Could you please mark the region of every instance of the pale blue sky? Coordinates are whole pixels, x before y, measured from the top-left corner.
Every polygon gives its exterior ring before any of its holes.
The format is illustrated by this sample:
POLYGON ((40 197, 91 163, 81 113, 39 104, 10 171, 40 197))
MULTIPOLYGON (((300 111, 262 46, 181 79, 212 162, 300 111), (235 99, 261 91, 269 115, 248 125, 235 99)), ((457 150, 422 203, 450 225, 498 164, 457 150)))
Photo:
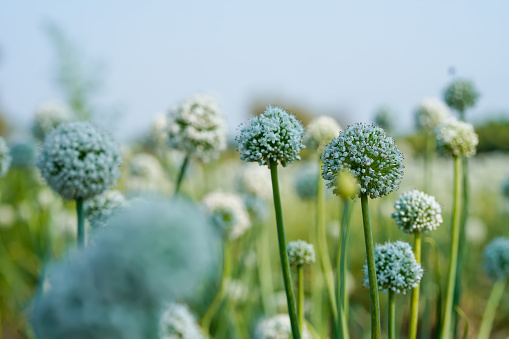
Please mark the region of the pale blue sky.
POLYGON ((280 96, 285 102, 299 104, 316 113, 347 112, 341 122, 371 121, 374 110, 382 104, 390 105, 399 113, 398 126, 400 132, 413 127, 412 110, 423 97, 439 96, 451 78, 447 71, 453 65, 458 75, 473 80, 482 94, 478 106, 468 114, 474 120, 480 120, 487 114, 509 110, 509 43, 509 2, 431 1, 420 3, 405 1, 352 2, 340 4, 336 1, 174 1, 13 1, 0 5, 0 101, 12 120, 23 126, 31 121, 34 109, 41 102, 61 96, 53 80, 54 52, 43 25, 50 20, 58 25, 85 55, 85 60, 98 60, 106 66, 101 101, 121 106, 124 119, 119 120, 117 135, 123 137, 139 133, 148 126, 156 113, 164 111, 183 98, 197 92, 207 92, 217 95, 228 119, 231 135, 248 112, 254 99, 269 101, 280 96))

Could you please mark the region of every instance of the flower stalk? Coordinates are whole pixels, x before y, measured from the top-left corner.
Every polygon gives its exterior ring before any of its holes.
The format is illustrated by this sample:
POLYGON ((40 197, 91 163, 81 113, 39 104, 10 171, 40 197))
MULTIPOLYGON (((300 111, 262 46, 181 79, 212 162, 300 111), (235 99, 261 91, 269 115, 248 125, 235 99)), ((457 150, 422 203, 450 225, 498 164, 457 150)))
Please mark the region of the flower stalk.
POLYGON ((389 290, 388 295, 388 338, 391 339, 395 339, 395 327, 396 329, 395 322, 395 292, 391 290, 389 290))
POLYGON ((299 328, 302 334, 303 325, 304 321, 304 284, 303 265, 298 265, 297 267, 298 279, 297 283, 298 287, 298 299, 297 308, 298 316, 299 328))
POLYGON ((178 195, 187 167, 190 159, 190 155, 188 154, 186 154, 186 155, 180 169, 176 184, 175 189, 174 195, 178 195))
POLYGON ((347 321, 348 317, 348 307, 346 287, 347 277, 347 254, 346 250, 347 244, 350 215, 350 205, 349 198, 345 197, 343 200, 343 210, 341 224, 340 246, 338 246, 337 265, 337 308, 339 314, 337 320, 337 327, 342 334, 343 338, 349 338, 347 321))
POLYGON ((83 199, 82 197, 76 199, 77 222, 77 243, 80 248, 84 248, 85 246, 85 235, 84 220, 83 199))
POLYGON ((494 284, 488 300, 481 324, 478 336, 478 339, 486 339, 490 337, 492 326, 495 316, 496 310, 502 298, 507 282, 507 280, 499 280, 494 284))
MULTIPOLYGON (((419 314, 419 303, 420 283, 412 290, 411 303, 410 315, 409 334, 409 339, 415 339, 417 335, 418 320, 419 314)), ((421 233, 416 232, 414 236, 414 252, 417 264, 421 264, 421 243, 422 245, 421 237, 421 233)))

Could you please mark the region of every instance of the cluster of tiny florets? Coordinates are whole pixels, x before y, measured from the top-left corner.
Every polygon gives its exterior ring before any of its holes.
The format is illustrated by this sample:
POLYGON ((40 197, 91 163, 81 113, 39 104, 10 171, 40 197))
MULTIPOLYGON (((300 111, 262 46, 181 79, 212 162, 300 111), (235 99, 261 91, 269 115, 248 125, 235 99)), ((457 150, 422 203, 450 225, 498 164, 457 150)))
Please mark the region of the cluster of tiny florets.
POLYGON ((484 267, 485 271, 490 278, 494 280, 504 280, 509 278, 509 239, 504 237, 499 237, 494 239, 491 243, 487 245, 483 252, 484 256, 484 267))
POLYGON ((302 143, 304 133, 304 129, 301 123, 292 115, 287 113, 283 108, 268 106, 264 113, 258 116, 252 118, 246 123, 240 126, 240 133, 236 139, 238 143, 238 150, 242 153, 240 159, 249 162, 257 162, 261 165, 280 162, 282 166, 286 166, 292 163, 296 160, 300 160, 299 151, 305 147, 302 143))
POLYGON ((383 129, 377 126, 363 123, 357 123, 343 131, 326 146, 321 158, 323 162, 322 177, 328 181, 327 185, 328 189, 334 187, 334 193, 338 194, 336 181, 338 174, 344 171, 348 171, 358 180, 359 194, 365 194, 373 198, 382 197, 398 189, 403 175, 403 157, 392 138, 388 137, 383 129))
POLYGON ((122 161, 118 146, 109 135, 99 130, 93 125, 87 122, 74 122, 59 125, 46 139, 39 155, 37 164, 42 176, 51 188, 67 200, 82 198, 87 199, 103 192, 114 185, 120 174, 119 167, 122 161))
POLYGON ((170 148, 178 150, 195 157, 201 161, 206 162, 218 157, 220 152, 226 148, 226 126, 223 114, 220 109, 216 101, 211 97, 207 95, 196 95, 185 100, 169 111, 167 122, 168 134, 168 144, 170 148))
POLYGON ((126 204, 126 200, 122 193, 116 190, 111 190, 102 193, 87 200, 84 205, 84 211, 85 217, 93 228, 104 227, 108 222, 109 218, 120 211, 126 204))
POLYGON ((186 305, 177 303, 172 303, 161 313, 159 324, 159 339, 202 339, 204 337, 200 330, 195 318, 186 305))
POLYGON ((295 178, 295 190, 298 196, 303 200, 307 200, 314 199, 317 195, 318 188, 317 184, 323 184, 318 182, 318 168, 310 165, 311 166, 306 166, 298 173, 295 178))
POLYGON ((454 81, 448 86, 444 92, 444 100, 448 106, 458 111, 463 112, 468 108, 472 107, 476 104, 479 94, 472 82, 463 79, 459 79, 454 81))
POLYGON ((437 127, 435 131, 437 145, 437 149, 444 154, 449 154, 455 156, 461 156, 470 157, 475 155, 477 146, 479 141, 473 126, 471 124, 463 122, 453 118, 450 118, 442 124, 437 127))
POLYGON ((338 135, 341 130, 340 126, 333 117, 325 116, 320 116, 313 119, 307 126, 305 135, 304 139, 304 143, 306 147, 313 151, 322 151, 326 144, 333 138, 338 135))
POLYGON ((395 203, 394 207, 396 211, 391 214, 391 216, 395 221, 398 226, 405 234, 412 233, 426 232, 435 230, 443 221, 441 213, 441 207, 434 197, 417 190, 412 190, 401 195, 395 203))
POLYGON ((426 98, 420 103, 415 112, 416 124, 417 128, 421 129, 426 131, 433 132, 435 128, 446 120, 450 116, 450 112, 448 107, 440 100, 436 98, 426 98))
POLYGON ((315 253, 313 245, 306 242, 302 240, 293 241, 288 243, 287 248, 288 260, 290 265, 297 266, 314 263, 315 261, 315 253))
POLYGON ((61 124, 71 121, 73 116, 69 107, 63 103, 56 101, 41 104, 36 110, 35 117, 32 128, 32 131, 35 137, 41 141, 44 141, 45 137, 61 124))
MULTIPOLYGON (((393 243, 388 242, 384 244, 378 244, 375 248, 375 268, 378 288, 384 292, 390 291, 406 294, 406 292, 418 286, 423 274, 423 270, 421 265, 417 263, 416 259, 411 247, 407 242, 397 241, 393 243)), ((369 283, 367 263, 364 267, 365 278, 364 279, 364 286, 368 287, 369 283)))
POLYGON ((1 177, 5 176, 10 166, 12 158, 11 157, 9 149, 6 142, 5 141, 1 136, 0 139, 0 177, 1 177))
MULTIPOLYGON (((254 337, 257 339, 286 339, 290 338, 292 334, 290 317, 286 314, 279 314, 269 318, 263 319, 257 323, 254 337)), ((303 330, 301 334, 303 339, 311 339, 311 336, 304 323, 303 330)))
POLYGON ((220 192, 214 192, 207 195, 203 200, 204 205, 211 215, 214 223, 228 239, 234 239, 239 237, 251 226, 248 213, 241 197, 235 194, 220 192))

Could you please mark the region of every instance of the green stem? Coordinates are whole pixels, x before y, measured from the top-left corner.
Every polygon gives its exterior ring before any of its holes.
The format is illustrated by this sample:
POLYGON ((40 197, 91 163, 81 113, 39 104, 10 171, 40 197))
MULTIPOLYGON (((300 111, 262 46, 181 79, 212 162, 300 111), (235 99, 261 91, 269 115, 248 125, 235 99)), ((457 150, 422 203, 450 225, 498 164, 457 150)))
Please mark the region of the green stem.
POLYGON ((494 284, 488 300, 479 331, 478 338, 481 339, 489 338, 495 316, 496 310, 499 304, 504 292, 506 285, 507 280, 500 280, 494 284))
POLYGON ((77 243, 80 248, 84 248, 85 246, 85 234, 84 223, 83 202, 83 198, 77 198, 76 200, 77 222, 77 243))
POLYGON ((374 252, 374 243, 372 235, 369 213, 368 202, 368 196, 365 194, 361 194, 361 205, 362 211, 364 232, 366 251, 368 271, 371 317, 371 335, 372 339, 380 339, 380 309, 375 267, 374 252))
POLYGON ((448 274, 445 306, 440 338, 445 339, 450 338, 451 334, 451 322, 453 310, 453 303, 455 284, 455 280, 457 269, 458 247, 459 240, 460 192, 460 169, 461 165, 459 157, 455 156, 454 159, 454 201, 452 221, 451 240, 451 252, 450 256, 448 274))
POLYGON ((231 270, 230 245, 229 241, 225 241, 223 249, 223 265, 220 283, 219 289, 214 298, 212 302, 209 306, 202 319, 202 329, 208 334, 210 334, 210 328, 213 318, 216 314, 220 307, 223 300, 225 294, 226 288, 227 279, 229 278, 231 270))
POLYGON ((391 339, 395 339, 395 327, 396 329, 395 322, 395 295, 394 291, 390 290, 389 289, 388 295, 389 293, 388 309, 389 307, 388 314, 388 338, 391 339))
POLYGON ((441 280, 439 264, 439 255, 437 245, 434 239, 429 237, 427 237, 423 240, 431 246, 434 259, 434 279, 435 277, 434 287, 436 292, 435 315, 436 323, 435 328, 436 333, 439 333, 441 329, 442 311, 442 299, 441 280))
MULTIPOLYGON (((409 339, 415 339, 417 334, 418 321, 419 311, 419 302, 420 284, 412 290, 411 303, 410 317, 409 332, 409 339)), ((421 264, 421 234, 416 231, 414 241, 414 250, 415 256, 417 263, 421 264)))
POLYGON ((187 167, 190 159, 190 155, 188 154, 186 154, 186 155, 180 169, 178 177, 176 184, 174 195, 177 195, 179 192, 185 173, 187 167))
POLYGON ((340 246, 338 246, 337 263, 337 291, 336 295, 337 299, 337 308, 339 312, 337 320, 337 327, 342 334, 343 338, 349 338, 347 321, 348 311, 347 295, 346 291, 347 275, 347 243, 350 214, 350 203, 349 198, 343 198, 343 209, 341 225, 341 233, 340 246))
POLYGON ((302 329, 304 321, 304 280, 303 269, 303 265, 299 265, 297 266, 298 278, 298 301, 297 306, 298 312, 299 328, 302 334, 302 329))
POLYGON ((281 263, 282 272, 283 276, 287 300, 288 311, 291 323, 293 339, 301 339, 301 334, 299 328, 295 300, 289 266, 287 252, 285 235, 279 187, 278 180, 277 162, 270 161, 269 165, 271 173, 271 178, 274 204, 276 219, 278 237, 278 241, 281 263))
POLYGON ((258 276, 260 285, 262 302, 263 306, 264 314, 269 315, 273 315, 274 311, 274 304, 271 299, 273 291, 272 278, 272 273, 270 257, 269 239, 265 225, 261 224, 257 225, 260 230, 255 241, 256 245, 257 257, 258 258, 257 262, 258 276))

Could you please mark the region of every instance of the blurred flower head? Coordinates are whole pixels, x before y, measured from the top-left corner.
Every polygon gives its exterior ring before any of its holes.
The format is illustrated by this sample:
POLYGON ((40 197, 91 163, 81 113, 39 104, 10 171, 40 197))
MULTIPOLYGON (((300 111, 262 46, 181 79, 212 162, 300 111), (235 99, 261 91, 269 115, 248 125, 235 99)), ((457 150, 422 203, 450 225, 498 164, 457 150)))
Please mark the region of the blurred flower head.
POLYGON ((241 236, 251 225, 248 213, 241 197, 235 194, 217 191, 211 193, 204 197, 203 202, 204 206, 210 214, 214 223, 226 238, 231 239, 235 239, 241 236))
POLYGON ((120 175, 119 167, 122 161, 118 146, 111 137, 88 122, 74 122, 60 125, 48 135, 40 152, 37 163, 42 176, 50 187, 67 201, 80 198, 87 199, 103 192, 113 186, 120 175))
POLYGON ((258 162, 260 166, 265 164, 270 165, 270 161, 277 165, 278 162, 285 167, 296 160, 300 160, 299 151, 305 147, 302 143, 304 133, 304 129, 301 123, 292 115, 287 113, 283 108, 268 106, 264 113, 251 119, 240 126, 240 133, 236 139, 238 143, 238 149, 241 153, 241 159, 250 162, 258 162))
POLYGON ((463 112, 467 109, 474 106, 479 98, 479 94, 477 90, 471 81, 464 79, 459 79, 454 81, 444 90, 444 100, 448 106, 460 112, 463 112))
POLYGON ((304 139, 304 143, 306 147, 313 151, 317 151, 322 152, 326 144, 331 141, 334 137, 338 135, 341 130, 340 126, 333 117, 325 116, 320 116, 313 119, 309 124, 306 129, 306 133, 304 139))
MULTIPOLYGON (((401 294, 406 294, 406 292, 418 286, 423 274, 423 269, 421 265, 417 263, 416 259, 411 247, 407 242, 397 241, 393 243, 391 241, 384 244, 377 244, 375 248, 375 266, 378 288, 384 292, 391 291, 401 294)), ((365 276, 364 281, 364 286, 369 287, 368 270, 366 263, 364 269, 365 276)))
POLYGON ((386 131, 390 133, 393 129, 395 124, 395 120, 396 116, 392 109, 386 106, 383 106, 378 109, 375 114, 374 121, 375 125, 379 126, 380 127, 386 131))
POLYGON ((163 168, 158 158, 148 153, 138 153, 129 160, 127 166, 127 175, 126 186, 129 191, 147 192, 148 191, 158 192, 169 191, 169 182, 166 180, 163 168))
POLYGON ((194 156, 201 161, 206 162, 218 157, 220 152, 226 148, 226 126, 223 114, 214 98, 207 95, 200 94, 183 100, 180 104, 172 108, 167 117, 168 144, 170 148, 178 150, 186 154, 194 156))
POLYGON ((302 240, 293 241, 288 243, 287 247, 288 259, 290 265, 295 266, 308 265, 315 262, 315 253, 313 245, 306 242, 302 240))
POLYGON ((484 258, 484 268, 487 275, 493 280, 505 280, 509 278, 509 238, 503 237, 497 237, 488 244, 484 250, 483 254, 484 258))
POLYGON ((436 128, 435 132, 437 144, 437 148, 441 153, 456 156, 461 156, 470 157, 475 155, 478 142, 478 137, 474 130, 474 128, 471 124, 460 121, 454 118, 450 118, 436 128))
POLYGON ((263 199, 268 199, 272 197, 272 191, 270 173, 267 169, 256 165, 250 164, 245 164, 238 173, 236 177, 236 185, 239 192, 254 196, 263 199))
MULTIPOLYGON (((291 324, 289 316, 286 314, 279 314, 272 317, 263 319, 259 321, 256 327, 255 334, 255 339, 286 339, 290 338, 292 333, 291 328, 291 324)), ((302 334, 301 334, 303 339, 310 339, 312 338, 304 323, 302 334)))
POLYGON ((415 112, 416 125, 418 129, 433 132, 435 128, 446 120, 451 115, 449 109, 440 99, 436 98, 426 98, 420 103, 415 112))
POLYGON ((41 104, 36 110, 35 117, 32 127, 32 131, 34 135, 38 140, 43 141, 45 140, 46 136, 50 134, 53 130, 61 124, 69 122, 73 119, 73 115, 70 108, 66 104, 62 102, 56 101, 52 101, 41 104))
POLYGON ((1 136, 0 139, 0 177, 1 177, 5 176, 10 166, 11 162, 12 159, 10 154, 9 149, 5 141, 1 136))
POLYGON ((30 141, 26 140, 15 141, 10 144, 11 166, 14 168, 31 168, 35 166, 36 162, 36 153, 35 146, 30 141))
POLYGON ((317 185, 322 183, 318 181, 318 166, 313 166, 316 164, 313 163, 300 166, 301 170, 299 170, 295 177, 295 190, 298 196, 303 200, 311 200, 316 198, 318 189, 317 185))
POLYGON ((441 213, 442 213, 440 204, 436 201, 434 197, 417 190, 412 190, 402 194, 394 204, 395 212, 392 212, 391 216, 395 221, 399 229, 401 229, 405 234, 410 233, 416 233, 432 231, 436 229, 443 221, 441 213))
POLYGON ((348 171, 357 179, 360 195, 365 194, 373 198, 382 197, 398 189, 403 175, 403 156, 394 143, 393 139, 387 136, 384 130, 378 126, 362 123, 357 123, 343 131, 326 146, 322 155, 323 165, 322 177, 328 181, 327 188, 335 187, 333 193, 338 194, 337 188, 337 175, 343 171, 348 171))
POLYGON ((177 303, 170 303, 164 310, 161 315, 160 320, 159 339, 206 339, 201 332, 195 318, 186 305, 177 303))
POLYGON ((108 224, 110 218, 121 210, 126 206, 126 201, 122 193, 116 190, 108 190, 86 201, 84 205, 84 211, 85 217, 93 228, 103 227, 108 224))

